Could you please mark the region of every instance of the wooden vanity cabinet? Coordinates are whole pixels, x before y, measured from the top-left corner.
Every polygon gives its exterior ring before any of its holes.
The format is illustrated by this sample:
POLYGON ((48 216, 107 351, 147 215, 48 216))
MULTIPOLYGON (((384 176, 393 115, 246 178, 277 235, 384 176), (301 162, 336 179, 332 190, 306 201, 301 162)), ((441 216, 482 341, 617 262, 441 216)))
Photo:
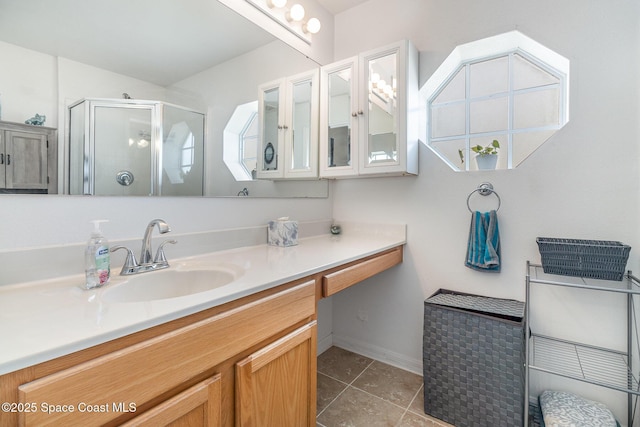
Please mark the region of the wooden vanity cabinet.
MULTIPOLYGON (((2 400, 24 405, 36 403, 35 411, 3 414, 0 420, 1 426, 82 425, 120 425, 126 422, 130 425, 175 425, 232 426, 235 422, 235 394, 246 390, 236 385, 235 365, 250 357, 254 368, 268 362, 269 367, 254 373, 259 378, 273 367, 292 364, 313 371, 313 385, 308 372, 306 397, 297 401, 303 411, 315 411, 315 362, 310 360, 311 351, 315 355, 316 280, 307 278, 199 313, 73 354, 0 377, 2 400), (50 413, 46 413, 41 405, 55 405, 50 413), (286 343, 301 343, 293 349, 286 343), (282 344, 282 338, 294 334, 282 344), (299 336, 305 336, 307 341, 299 341, 299 336)), ((276 370, 269 375, 266 384, 279 384, 280 393, 292 395, 286 388, 289 375, 288 368, 276 370)), ((270 412, 267 399, 250 402, 244 401, 258 412, 270 412)), ((298 425, 297 421, 279 425, 298 425)), ((286 420, 289 414, 283 414, 280 419, 286 420)), ((258 425, 249 422, 239 425, 258 425)))
POLYGON ((316 394, 316 322, 313 321, 275 342, 259 350, 236 364, 236 425, 244 427, 259 427, 263 426, 286 427, 315 426, 316 408, 315 404, 316 394))
POLYGON ((402 245, 270 289, 46 362, 0 376, 0 402, 14 402, 30 411, 0 412, 0 427, 57 425, 108 426, 197 426, 288 427, 315 426, 316 409, 317 301, 402 262, 402 245))

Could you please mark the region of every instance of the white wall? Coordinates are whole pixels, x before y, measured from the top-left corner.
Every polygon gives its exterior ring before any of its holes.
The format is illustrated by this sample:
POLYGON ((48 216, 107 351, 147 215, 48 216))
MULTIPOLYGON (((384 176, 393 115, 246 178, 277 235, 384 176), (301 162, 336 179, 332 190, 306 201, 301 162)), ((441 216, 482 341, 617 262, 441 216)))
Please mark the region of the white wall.
POLYGON ((24 123, 23 122, 38 113, 46 116, 46 126, 57 127, 57 62, 54 57, 25 49, 5 42, 0 42, 0 54, 3 59, 3 65, 0 69, 0 101, 2 108, 1 120, 24 123))
MULTIPOLYGON (((403 38, 410 38, 421 52, 420 77, 422 85, 456 45, 516 29, 571 60, 570 123, 514 170, 465 173, 452 171, 422 144, 420 148, 420 176, 412 178, 370 179, 337 181, 334 186, 334 218, 354 220, 403 222, 409 225, 404 264, 333 297, 333 339, 420 372, 422 352, 423 300, 440 288, 525 300, 525 260, 540 261, 535 238, 541 236, 618 240, 633 246, 628 267, 640 271, 639 193, 640 93, 640 2, 618 0, 613 2, 497 0, 476 1, 400 0, 390 3, 383 0, 371 0, 335 17, 335 60, 403 38), (499 213, 502 253, 502 273, 496 274, 477 272, 464 267, 470 215, 465 204, 468 194, 484 181, 491 181, 503 201, 499 213)), ((620 340, 623 326, 604 321, 598 331, 576 331, 584 336, 594 332, 596 341, 620 340)), ((484 210, 483 197, 474 197, 475 209, 484 210)), ((590 295, 585 303, 599 304, 598 295, 590 295)))

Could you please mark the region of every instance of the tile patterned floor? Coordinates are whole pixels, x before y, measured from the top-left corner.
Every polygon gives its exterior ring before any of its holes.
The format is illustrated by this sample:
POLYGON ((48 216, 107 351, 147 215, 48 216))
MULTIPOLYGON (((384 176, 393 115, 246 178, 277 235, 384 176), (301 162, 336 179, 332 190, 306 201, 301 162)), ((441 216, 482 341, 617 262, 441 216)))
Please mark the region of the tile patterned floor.
POLYGON ((423 380, 420 376, 337 347, 332 347, 318 357, 317 427, 335 427, 339 426, 360 427, 392 426, 403 427, 454 427, 424 414, 423 380))

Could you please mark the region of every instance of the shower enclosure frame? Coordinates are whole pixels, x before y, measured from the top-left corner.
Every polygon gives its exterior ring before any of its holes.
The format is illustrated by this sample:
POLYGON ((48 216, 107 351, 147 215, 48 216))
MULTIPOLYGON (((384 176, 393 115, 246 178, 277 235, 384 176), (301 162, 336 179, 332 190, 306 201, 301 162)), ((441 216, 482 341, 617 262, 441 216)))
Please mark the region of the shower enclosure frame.
POLYGON ((67 121, 69 130, 67 161, 65 189, 68 194, 80 194, 72 190, 73 178, 71 170, 73 166, 72 157, 73 120, 72 113, 73 109, 84 103, 83 113, 84 117, 83 135, 82 172, 82 195, 95 195, 96 164, 96 108, 118 108, 125 109, 146 110, 150 111, 151 131, 150 146, 151 150, 150 163, 150 181, 149 196, 162 196, 162 190, 163 176, 162 172, 163 158, 164 113, 167 106, 191 113, 202 115, 203 122, 202 135, 202 173, 201 194, 197 194, 203 197, 205 190, 206 167, 205 163, 207 127, 206 114, 194 109, 166 102, 153 100, 96 98, 83 98, 69 105, 67 121))

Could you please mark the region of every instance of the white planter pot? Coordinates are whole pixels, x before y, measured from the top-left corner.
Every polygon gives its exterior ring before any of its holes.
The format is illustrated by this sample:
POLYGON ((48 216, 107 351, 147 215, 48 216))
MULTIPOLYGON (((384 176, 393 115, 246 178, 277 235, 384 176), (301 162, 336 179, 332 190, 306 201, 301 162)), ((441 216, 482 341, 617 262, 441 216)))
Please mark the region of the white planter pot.
POLYGON ((478 169, 481 170, 493 170, 496 168, 498 155, 496 154, 492 154, 490 155, 478 155, 475 157, 478 169))

